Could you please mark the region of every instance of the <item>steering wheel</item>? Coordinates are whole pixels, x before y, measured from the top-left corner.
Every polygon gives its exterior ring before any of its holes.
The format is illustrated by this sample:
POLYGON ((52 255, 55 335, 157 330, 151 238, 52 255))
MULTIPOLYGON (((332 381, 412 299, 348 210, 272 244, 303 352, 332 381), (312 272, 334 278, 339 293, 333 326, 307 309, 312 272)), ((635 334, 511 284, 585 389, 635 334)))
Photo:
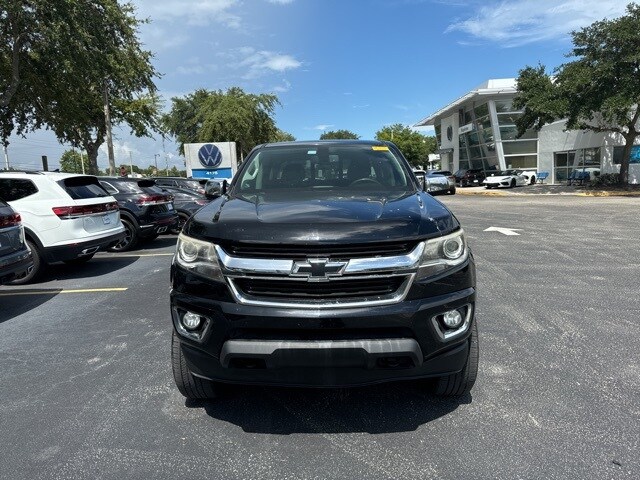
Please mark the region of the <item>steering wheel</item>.
POLYGON ((382 184, 376 180, 371 178, 361 178, 354 181, 350 184, 350 187, 353 186, 369 184, 378 185, 376 186, 381 186, 382 184))

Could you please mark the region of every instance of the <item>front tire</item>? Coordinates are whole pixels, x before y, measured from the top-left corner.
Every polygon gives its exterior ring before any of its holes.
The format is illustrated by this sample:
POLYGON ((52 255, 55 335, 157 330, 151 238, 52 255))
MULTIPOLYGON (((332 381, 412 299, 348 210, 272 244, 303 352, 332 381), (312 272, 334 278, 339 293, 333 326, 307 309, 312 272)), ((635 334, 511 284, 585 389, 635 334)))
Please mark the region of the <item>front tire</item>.
POLYGON ((32 253, 33 263, 33 267, 31 271, 27 273, 24 277, 14 280, 9 283, 12 285, 22 285, 33 282, 38 279, 46 268, 47 264, 42 258, 42 256, 38 248, 35 243, 28 239, 26 239, 26 243, 30 249, 32 253))
POLYGON ((515 179, 512 179, 511 183, 510 184, 510 188, 514 188, 516 187, 516 183, 515 179))
POLYGON ((477 377, 479 357, 479 349, 477 325, 474 320, 471 330, 469 352, 466 364, 460 372, 438 378, 435 383, 434 394, 442 396, 462 396, 468 394, 474 385, 477 377))
POLYGON ((454 195, 456 193, 456 189, 455 187, 451 187, 449 190, 449 194, 452 195, 454 195))
POLYGON ((215 398, 217 395, 216 383, 194 376, 189 369, 182 351, 182 346, 175 329, 172 333, 171 357, 172 367, 175 384, 182 395, 188 399, 197 399, 202 400, 215 398))

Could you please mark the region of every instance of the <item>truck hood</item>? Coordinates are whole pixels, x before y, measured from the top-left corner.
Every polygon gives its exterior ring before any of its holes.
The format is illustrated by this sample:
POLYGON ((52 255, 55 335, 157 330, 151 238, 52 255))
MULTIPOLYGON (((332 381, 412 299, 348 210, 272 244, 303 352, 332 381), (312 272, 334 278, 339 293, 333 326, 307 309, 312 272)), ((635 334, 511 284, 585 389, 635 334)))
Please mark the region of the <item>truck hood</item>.
POLYGON ((245 242, 271 244, 332 244, 404 241, 442 235, 459 227, 458 221, 440 202, 424 192, 406 192, 390 195, 359 193, 340 196, 334 194, 318 195, 317 191, 303 194, 285 195, 278 193, 264 193, 233 197, 221 197, 200 210, 185 226, 184 232, 188 235, 215 242, 245 242))

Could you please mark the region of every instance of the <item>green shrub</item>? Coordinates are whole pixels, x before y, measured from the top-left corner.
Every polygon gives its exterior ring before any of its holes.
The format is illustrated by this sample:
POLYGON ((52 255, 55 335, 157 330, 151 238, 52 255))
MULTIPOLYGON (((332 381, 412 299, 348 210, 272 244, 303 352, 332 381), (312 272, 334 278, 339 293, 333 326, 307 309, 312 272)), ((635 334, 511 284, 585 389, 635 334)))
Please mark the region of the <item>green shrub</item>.
POLYGON ((592 187, 610 187, 619 185, 619 173, 605 173, 600 175, 594 179, 590 181, 589 186, 592 187))

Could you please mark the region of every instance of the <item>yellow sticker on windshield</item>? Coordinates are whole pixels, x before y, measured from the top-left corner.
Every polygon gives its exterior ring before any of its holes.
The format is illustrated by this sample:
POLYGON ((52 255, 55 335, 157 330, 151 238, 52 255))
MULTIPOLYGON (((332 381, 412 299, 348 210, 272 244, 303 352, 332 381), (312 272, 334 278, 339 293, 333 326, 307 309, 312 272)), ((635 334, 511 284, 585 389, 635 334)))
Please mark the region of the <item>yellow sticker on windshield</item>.
POLYGON ((377 151, 389 151, 389 147, 385 146, 372 146, 372 150, 377 151))

